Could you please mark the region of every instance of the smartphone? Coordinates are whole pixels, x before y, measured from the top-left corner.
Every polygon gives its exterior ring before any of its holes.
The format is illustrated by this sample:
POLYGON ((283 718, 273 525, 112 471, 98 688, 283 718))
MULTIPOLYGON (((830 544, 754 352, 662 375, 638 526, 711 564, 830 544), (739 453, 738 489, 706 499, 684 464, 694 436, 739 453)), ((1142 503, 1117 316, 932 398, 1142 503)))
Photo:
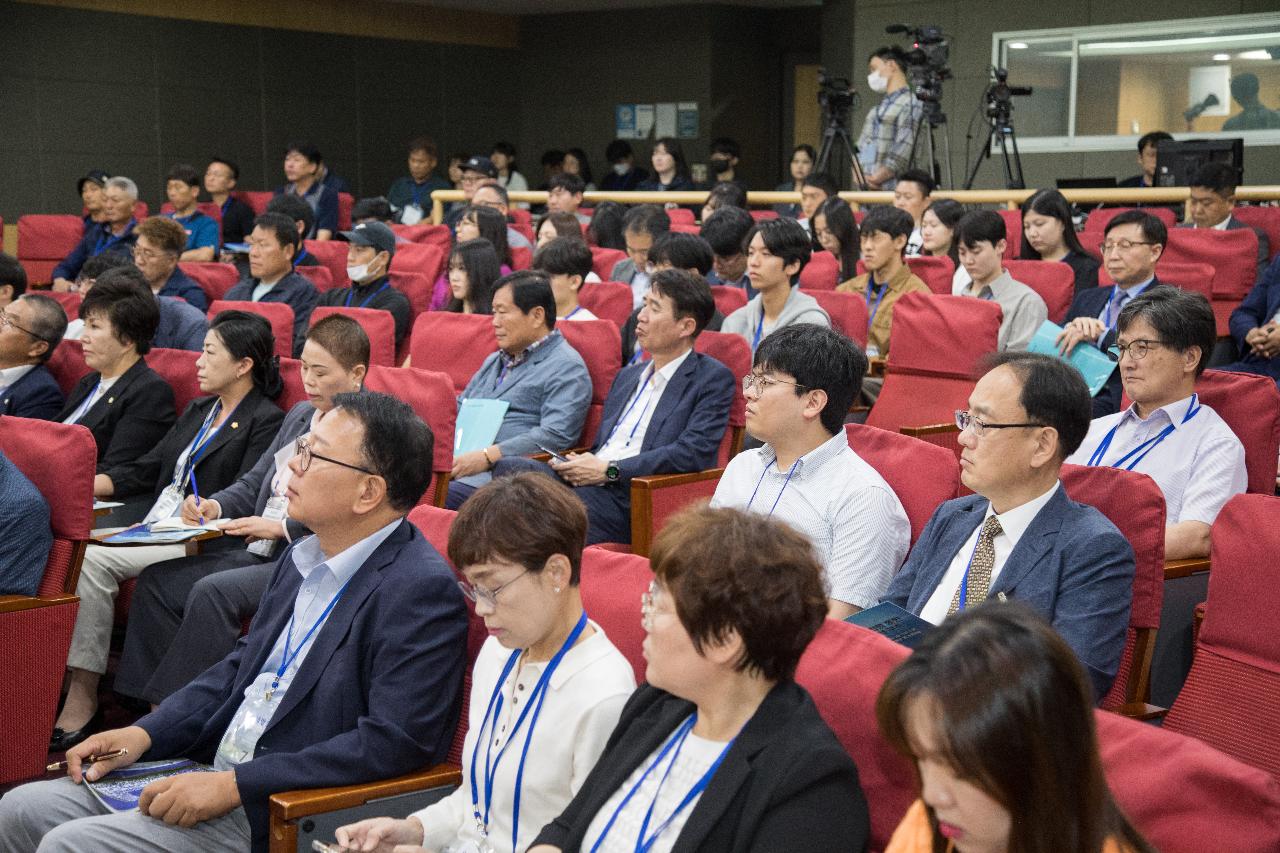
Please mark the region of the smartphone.
POLYGON ((559 462, 564 463, 570 461, 567 457, 559 453, 539 444, 539 449, 550 456, 555 460, 559 462))
POLYGON ((319 840, 312 840, 311 850, 317 853, 345 853, 346 849, 336 844, 328 844, 319 840))

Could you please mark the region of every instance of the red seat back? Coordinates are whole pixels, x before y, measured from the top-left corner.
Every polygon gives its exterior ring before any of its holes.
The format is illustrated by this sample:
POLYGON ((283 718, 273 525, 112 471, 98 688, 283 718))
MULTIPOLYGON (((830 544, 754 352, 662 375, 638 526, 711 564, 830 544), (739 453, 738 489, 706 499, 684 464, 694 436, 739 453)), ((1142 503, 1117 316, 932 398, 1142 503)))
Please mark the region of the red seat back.
POLYGON ((581 304, 599 318, 612 321, 620 328, 626 324, 633 310, 633 295, 630 285, 617 282, 603 281, 596 283, 584 283, 579 291, 578 297, 581 304))
POLYGON ((867 342, 868 324, 868 312, 864 297, 859 294, 841 292, 832 290, 828 291, 819 290, 808 292, 828 314, 833 328, 858 343, 860 347, 865 348, 867 342))
POLYGON ((674 208, 667 208, 665 211, 673 225, 695 225, 695 215, 691 210, 684 208, 676 207, 674 208))
POLYGON ((1001 209, 997 211, 1004 221, 1006 229, 1006 248, 1003 254, 1003 260, 1007 261, 1014 260, 1019 253, 1023 231, 1021 209, 1001 209))
MULTIPOLYGON (((1200 293, 1207 299, 1212 300, 1214 271, 1211 265, 1204 263, 1183 263, 1166 260, 1163 256, 1158 260, 1155 270, 1157 277, 1161 283, 1200 293)), ((1104 266, 1099 269, 1099 285, 1109 286, 1115 283, 1104 266)))
POLYGON ((1037 260, 1009 260, 1004 262, 1004 266, 1013 279, 1026 285, 1038 294, 1045 303, 1048 310, 1048 319, 1055 323, 1062 324, 1074 297, 1074 271, 1068 264, 1061 262, 1037 260))
POLYGON ((1270 251, 1270 258, 1274 259, 1280 252, 1280 208, 1255 206, 1236 206, 1232 212, 1232 216, 1239 221, 1258 229, 1267 235, 1270 251))
POLYGON ((352 218, 351 216, 354 204, 354 198, 351 194, 343 192, 338 192, 338 226, 339 230, 350 230, 352 225, 352 218))
POLYGON ((641 652, 645 634, 641 621, 641 598, 654 578, 647 558, 592 546, 583 551, 580 588, 584 609, 604 630, 606 635, 632 666, 638 683, 645 680, 647 665, 641 652))
POLYGON ((18 233, 17 258, 24 268, 31 284, 39 284, 51 281, 53 268, 75 248, 83 236, 84 224, 80 217, 72 215, 46 215, 34 214, 20 216, 17 221, 18 233))
POLYGON ((414 272, 401 272, 391 271, 388 276, 394 287, 405 295, 410 304, 411 315, 414 319, 420 314, 430 310, 430 302, 433 294, 434 280, 420 273, 414 272))
POLYGON ((838 259, 830 253, 824 250, 813 253, 799 274, 799 284, 807 291, 831 291, 840 283, 839 278, 840 272, 838 259))
MULTIPOLYGON (((949 256, 928 256, 923 255, 906 258, 907 264, 912 273, 922 280, 929 288, 931 292, 941 295, 950 295, 952 291, 952 282, 955 270, 955 265, 949 256)), ((860 266, 859 273, 864 270, 860 266)))
POLYGON ((735 390, 727 424, 728 428, 718 451, 717 464, 722 468, 741 448, 741 441, 745 423, 745 398, 743 394, 740 379, 750 373, 752 368, 752 353, 745 339, 738 334, 704 331, 695 340, 695 349, 699 352, 712 357, 728 368, 735 380, 735 390))
POLYGON ((527 209, 518 207, 513 207, 509 209, 508 216, 511 225, 522 225, 531 228, 533 223, 531 212, 527 209))
POLYGON ((390 266, 391 271, 398 272, 416 273, 424 276, 433 283, 443 269, 447 254, 437 243, 403 243, 398 245, 390 266))
POLYGON ((62 292, 50 290, 41 293, 57 301, 63 309, 69 321, 78 317, 79 308, 84 298, 77 292, 62 292))
POLYGON ((318 306, 313 310, 310 320, 311 327, 323 317, 335 314, 348 316, 357 321, 369 337, 370 343, 370 365, 395 366, 395 327, 393 315, 388 311, 381 309, 338 306, 318 306))
POLYGON ((911 545, 915 543, 934 511, 945 501, 957 496, 959 485, 959 469, 954 455, 944 448, 916 438, 866 425, 846 424, 845 431, 848 444, 858 455, 881 475, 899 498, 911 526, 911 545))
POLYGON ((173 391, 176 413, 181 414, 192 401, 206 395, 198 386, 196 362, 202 353, 192 351, 160 348, 152 348, 144 358, 147 364, 169 384, 173 391))
POLYGON ((726 317, 747 304, 748 300, 745 290, 736 286, 726 285, 713 285, 711 288, 717 309, 726 317))
POLYGON ((371 365, 364 386, 367 390, 387 393, 409 404, 415 412, 431 429, 434 437, 433 450, 432 481, 421 501, 442 506, 447 488, 447 479, 453 464, 453 449, 457 407, 456 396, 447 375, 414 367, 405 368, 371 365))
POLYGON ((672 222, 670 226, 670 231, 676 233, 682 233, 696 235, 700 235, 700 228, 696 224, 680 222, 672 222))
POLYGON ((294 313, 290 305, 280 302, 264 302, 225 300, 217 300, 210 304, 207 316, 212 320, 222 310, 238 310, 261 315, 270 322, 275 341, 275 352, 280 358, 292 357, 293 341, 294 313))
POLYGON ((512 261, 512 267, 513 271, 526 270, 531 267, 533 254, 531 249, 527 247, 517 246, 511 246, 510 250, 512 261))
POLYGON ((257 217, 265 213, 267 206, 274 196, 274 193, 270 191, 238 191, 231 194, 238 198, 251 208, 257 217))
MULTIPOLYGON (((1100 208, 1090 213, 1086 221, 1081 237, 1082 244, 1093 253, 1097 251, 1096 245, 1102 242, 1106 227, 1112 219, 1121 214, 1137 208, 1117 207, 1115 208, 1100 208), (1090 235, 1087 240, 1085 236, 1086 233, 1090 235)), ((1166 207, 1145 207, 1140 210, 1155 216, 1163 222, 1168 229, 1173 229, 1177 223, 1174 211, 1166 207)))
POLYGON ((628 257, 625 251, 592 246, 591 250, 593 258, 592 269, 602 281, 608 281, 614 266, 628 257))
POLYGON ((489 355, 498 349, 490 316, 437 311, 421 313, 415 322, 411 335, 411 358, 414 367, 446 373, 451 379, 457 392, 461 392, 489 355))
POLYGON ((1147 702, 1149 698, 1149 672, 1155 632, 1159 626, 1163 595, 1164 573, 1164 537, 1166 509, 1163 493, 1148 475, 1110 467, 1063 465, 1060 477, 1065 494, 1074 501, 1094 506, 1116 526, 1132 546, 1136 560, 1128 627, 1120 665, 1111 688, 1100 705, 1106 710, 1116 710, 1128 702, 1147 702))
POLYGON ((334 287, 345 287, 351 284, 346 269, 348 250, 348 242, 333 240, 328 241, 304 240, 305 249, 330 271, 334 287))
POLYGON ((412 243, 438 246, 443 253, 447 254, 452 244, 452 234, 447 225, 436 225, 428 223, 422 223, 414 225, 390 224, 393 233, 400 239, 412 243))
POLYGON ((283 389, 277 402, 284 411, 288 412, 296 404, 309 399, 303 385, 301 374, 301 360, 292 358, 281 358, 279 362, 279 369, 283 385, 283 389))
POLYGON ((1267 376, 1207 369, 1197 381, 1196 388, 1200 400, 1223 418, 1244 446, 1249 492, 1270 495, 1275 493, 1277 459, 1280 452, 1280 394, 1274 380, 1267 376))
POLYGON ((757 209, 749 211, 754 221, 758 222, 778 218, 777 212, 769 209, 757 209))
POLYGON ((239 281, 239 272, 233 264, 213 262, 180 262, 178 266, 182 271, 199 284, 210 303, 221 298, 239 281))
POLYGON ((592 383, 592 398, 579 442, 583 446, 593 446, 602 417, 604 403, 618 371, 621 367, 621 340, 618 325, 606 320, 588 320, 558 323, 556 327, 563 335, 567 343, 574 347, 586 364, 592 383))
POLYGON ((93 372, 84 360, 82 345, 79 340, 63 340, 58 345, 46 366, 57 382, 64 394, 69 394, 81 378, 93 372))
POLYGON ((1280 633, 1274 629, 1280 597, 1280 498, 1260 495, 1242 495, 1229 500, 1213 523, 1208 602, 1190 673, 1164 724, 1168 729, 1191 735, 1280 779, 1280 659, 1280 633))
POLYGON ((1169 261, 1185 263, 1209 263, 1215 268, 1213 288, 1215 298, 1230 298, 1238 300, 1247 294, 1257 278, 1257 258, 1258 242, 1257 235, 1250 229, 1239 229, 1224 231, 1208 229, 1173 228, 1169 232, 1168 244, 1163 251, 1169 261))
POLYGON ((328 267, 321 265, 302 265, 295 267, 295 271, 311 282, 318 292, 324 292, 334 288, 333 276, 328 267))

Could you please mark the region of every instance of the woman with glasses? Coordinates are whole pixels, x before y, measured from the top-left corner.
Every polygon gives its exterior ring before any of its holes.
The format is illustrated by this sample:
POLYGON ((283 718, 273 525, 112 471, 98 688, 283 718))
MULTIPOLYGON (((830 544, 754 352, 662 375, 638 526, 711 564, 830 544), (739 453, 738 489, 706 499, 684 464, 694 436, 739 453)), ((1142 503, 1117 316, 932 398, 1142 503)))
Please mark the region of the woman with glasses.
POLYGON ((1075 293, 1097 286, 1100 262, 1086 253, 1076 233, 1070 204, 1060 192, 1054 189, 1041 189, 1031 196, 1022 205, 1023 235, 1019 259, 1057 261, 1068 264, 1073 269, 1075 293))
POLYGON ((463 748, 462 785, 446 798, 404 819, 374 818, 337 829, 337 842, 350 850, 390 850, 397 845, 419 845, 435 851, 510 853, 526 850, 537 833, 565 807, 587 779, 635 685, 632 667, 584 611, 578 585, 587 527, 586 509, 568 490, 546 476, 528 473, 492 481, 476 491, 460 510, 450 529, 449 557, 467 579, 459 584, 490 632, 474 665, 467 734, 463 748))
POLYGON ((513 264, 509 244, 506 218, 497 209, 481 206, 472 206, 467 208, 457 226, 454 241, 454 247, 450 254, 450 260, 434 284, 429 310, 456 310, 447 307, 454 297, 451 288, 449 267, 453 265, 456 250, 463 245, 481 239, 487 242, 497 261, 499 276, 510 274, 513 264))
POLYGON ((671 518, 655 542, 651 559, 656 578, 643 603, 647 681, 629 701, 601 759, 569 807, 540 833, 529 853, 699 850, 714 851, 860 851, 868 841, 868 816, 855 765, 820 716, 809 694, 794 682, 795 665, 824 620, 826 605, 821 569, 808 539, 783 523, 731 510, 700 507, 671 518))

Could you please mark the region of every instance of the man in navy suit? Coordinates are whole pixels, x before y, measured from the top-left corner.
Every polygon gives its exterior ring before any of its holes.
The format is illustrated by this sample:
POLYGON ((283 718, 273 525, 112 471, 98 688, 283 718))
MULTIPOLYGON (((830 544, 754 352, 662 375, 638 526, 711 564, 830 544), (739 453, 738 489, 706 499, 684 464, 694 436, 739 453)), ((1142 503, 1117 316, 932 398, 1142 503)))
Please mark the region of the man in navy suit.
POLYGON ((1252 373, 1270 376, 1280 385, 1280 323, 1276 322, 1280 314, 1280 256, 1268 268, 1243 301, 1230 315, 1229 328, 1242 356, 1238 361, 1220 368, 1225 370, 1252 373))
POLYGON ((962 482, 977 494, 945 502, 933 515, 900 572, 894 577, 884 598, 937 625, 950 613, 985 599, 1018 599, 1043 614, 1072 648, 1088 672, 1098 700, 1107 694, 1118 669, 1128 624, 1135 565, 1134 554, 1127 540, 1097 509, 1068 499, 1058 479, 1062 462, 1084 440, 1090 425, 1088 391, 1079 372, 1063 361, 1036 353, 1002 353, 992 361, 995 366, 979 380, 969 399, 969 411, 959 412, 962 482))
MULTIPOLYGON (((635 477, 658 474, 695 472, 714 466, 727 423, 737 381, 723 363, 693 350, 694 342, 716 311, 709 285, 700 275, 672 268, 654 274, 637 323, 637 342, 652 360, 631 365, 618 372, 606 401, 596 444, 591 452, 571 455, 566 461, 552 460, 550 464, 555 473, 572 487, 588 508, 588 542, 630 542, 630 480, 635 477)), ((535 467, 547 470, 529 459, 502 459, 495 469, 496 476, 535 467)))
POLYGON ((39 419, 52 419, 64 407, 65 399, 60 387, 45 366, 65 333, 67 326, 66 316, 60 305, 49 297, 37 294, 26 294, 0 309, 0 414, 39 419))
MULTIPOLYGON (((1155 273, 1155 266, 1167 242, 1167 228, 1160 219, 1142 210, 1135 209, 1117 215, 1106 226, 1103 247, 1103 263, 1115 283, 1112 287, 1085 288, 1075 296, 1066 316, 1063 332, 1058 340, 1061 353, 1065 355, 1078 345, 1091 345, 1105 351, 1116 342, 1116 327, 1121 309, 1131 300, 1150 288, 1161 284, 1155 273)), ((1114 370, 1103 388, 1092 399, 1092 417, 1101 417, 1119 412, 1122 394, 1119 370, 1114 370)))
POLYGON ((272 793, 307 787, 349 785, 405 773, 444 759, 456 726, 466 653, 467 611, 451 570, 405 516, 424 493, 431 473, 432 434, 406 404, 385 395, 362 392, 336 395, 334 410, 313 429, 290 462, 289 515, 316 533, 295 543, 280 559, 250 631, 227 657, 132 726, 94 735, 68 752, 70 778, 28 784, 0 798, 0 850, 131 850, 268 851, 268 798, 272 793), (110 814, 80 783, 136 761, 181 758, 212 765, 212 770, 164 778, 143 790, 138 810, 110 814), (88 765, 85 757, 122 749, 129 754, 88 765))

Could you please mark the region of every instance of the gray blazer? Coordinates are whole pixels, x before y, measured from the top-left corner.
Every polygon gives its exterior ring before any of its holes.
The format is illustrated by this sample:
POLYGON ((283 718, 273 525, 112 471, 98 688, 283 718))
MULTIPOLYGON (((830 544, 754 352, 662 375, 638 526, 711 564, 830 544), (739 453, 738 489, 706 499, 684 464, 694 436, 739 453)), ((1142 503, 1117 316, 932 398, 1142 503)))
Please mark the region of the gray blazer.
MULTIPOLYGON (((509 371, 499 386, 498 379, 501 364, 500 351, 489 355, 458 398, 460 402, 469 398, 507 400, 509 407, 495 441, 504 456, 521 456, 539 452, 539 445, 554 449, 576 446, 580 438, 592 396, 591 378, 583 359, 558 331, 553 331, 532 353, 527 361, 509 371)), ((481 485, 491 479, 488 471, 458 480, 469 485, 481 485)))

